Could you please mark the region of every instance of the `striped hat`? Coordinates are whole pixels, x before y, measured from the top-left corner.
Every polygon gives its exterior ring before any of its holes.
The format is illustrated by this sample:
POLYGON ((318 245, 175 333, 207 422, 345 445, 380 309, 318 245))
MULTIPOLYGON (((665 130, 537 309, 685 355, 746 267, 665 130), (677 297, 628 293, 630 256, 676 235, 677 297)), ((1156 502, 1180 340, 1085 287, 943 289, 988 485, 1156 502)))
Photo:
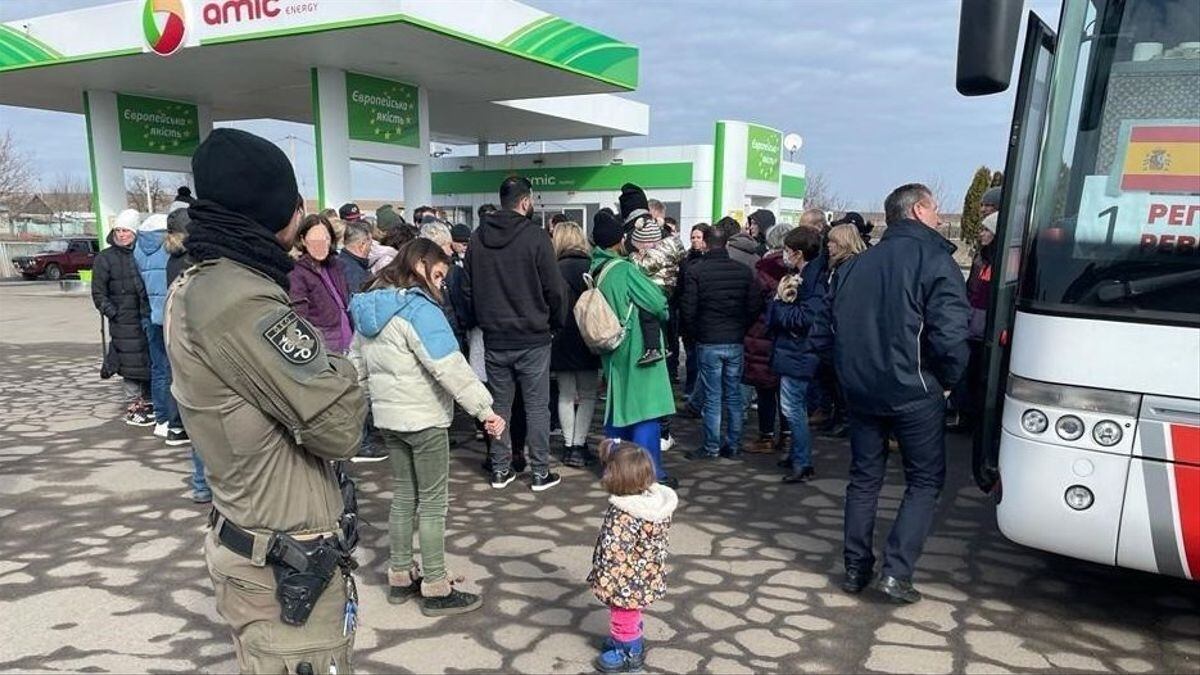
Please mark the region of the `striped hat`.
POLYGON ((631 239, 635 245, 650 244, 661 242, 663 238, 662 227, 654 220, 647 217, 641 219, 632 232, 631 239))

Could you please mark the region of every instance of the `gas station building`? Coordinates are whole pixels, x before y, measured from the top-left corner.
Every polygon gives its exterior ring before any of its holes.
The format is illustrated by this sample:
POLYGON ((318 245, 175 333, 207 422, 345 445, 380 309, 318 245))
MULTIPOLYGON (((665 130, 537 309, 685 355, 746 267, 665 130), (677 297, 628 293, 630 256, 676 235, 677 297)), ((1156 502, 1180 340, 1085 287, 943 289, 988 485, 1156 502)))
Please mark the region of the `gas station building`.
POLYGON ((0 104, 84 114, 86 123, 94 210, 102 240, 114 216, 126 207, 125 169, 190 173, 190 155, 216 122, 267 118, 312 124, 316 143, 317 202, 329 208, 354 199, 349 171, 352 159, 402 166, 404 203, 444 205, 458 222, 472 223, 475 207, 494 198, 501 179, 514 172, 529 175, 545 209, 570 209, 585 223, 597 207, 614 203, 621 184, 632 180, 663 201, 685 226, 767 207, 786 217, 802 208, 804 167, 782 160, 782 133, 744 122, 718 121, 713 145, 613 150, 612 138, 649 133, 649 107, 619 95, 638 88, 638 48, 514 0, 355 0, 125 0, 100 6, 0 23, 0 104), (488 156, 489 144, 596 138, 600 151, 488 156), (478 146, 478 157, 432 158, 432 143, 478 146))

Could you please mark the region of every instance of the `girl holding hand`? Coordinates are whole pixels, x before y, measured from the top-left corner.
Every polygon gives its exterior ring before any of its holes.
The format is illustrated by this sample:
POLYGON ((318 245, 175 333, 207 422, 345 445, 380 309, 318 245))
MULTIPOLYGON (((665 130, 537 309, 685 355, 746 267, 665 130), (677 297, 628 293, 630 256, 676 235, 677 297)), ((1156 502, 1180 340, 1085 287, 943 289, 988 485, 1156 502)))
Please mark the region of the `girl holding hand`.
POLYGON ((441 307, 441 292, 451 261, 439 246, 424 238, 405 243, 393 260, 368 282, 368 291, 354 295, 350 307, 356 330, 349 355, 358 370, 360 385, 368 387, 376 426, 382 431, 393 464, 394 484, 389 524, 391 551, 389 573, 389 601, 398 605, 420 595, 424 615, 437 616, 470 612, 481 607, 481 597, 454 589, 446 569, 444 538, 448 505, 449 433, 456 401, 465 411, 483 423, 487 433, 496 438, 504 431, 505 421, 492 410, 492 397, 468 365, 441 307), (413 532, 414 514, 419 522, 418 532, 424 570, 420 571, 413 557, 413 532))

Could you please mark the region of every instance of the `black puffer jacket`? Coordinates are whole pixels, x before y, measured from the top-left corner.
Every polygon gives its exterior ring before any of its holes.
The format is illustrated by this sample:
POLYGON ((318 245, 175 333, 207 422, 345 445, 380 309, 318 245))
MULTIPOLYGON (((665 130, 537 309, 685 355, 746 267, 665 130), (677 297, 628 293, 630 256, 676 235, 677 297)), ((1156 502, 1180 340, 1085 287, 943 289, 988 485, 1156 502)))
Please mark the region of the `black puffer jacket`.
POLYGON ((595 371, 600 369, 600 358, 591 352, 582 339, 574 314, 574 308, 580 297, 586 289, 583 277, 589 270, 591 262, 589 253, 581 251, 567 251, 557 260, 566 286, 566 307, 567 315, 564 327, 554 336, 551 359, 551 370, 557 372, 562 371, 566 372, 590 370, 595 371))
POLYGON ((689 266, 681 306, 682 316, 688 335, 700 344, 734 344, 741 347, 748 328, 756 321, 763 307, 762 289, 750 268, 731 259, 728 249, 711 249, 703 258, 689 266))
POLYGON ((108 319, 111 344, 110 349, 116 352, 117 373, 127 379, 145 381, 150 379, 149 355, 147 341, 141 322, 150 318, 150 306, 141 278, 133 258, 133 246, 123 247, 116 245, 114 237, 110 232, 107 241, 110 246, 96 256, 93 266, 92 293, 93 302, 102 315, 108 319))
POLYGON ((941 399, 944 390, 952 389, 964 373, 968 360, 967 329, 969 309, 963 275, 951 255, 956 248, 938 233, 913 219, 890 224, 878 244, 841 265, 834 277, 832 323, 835 339, 835 366, 850 409, 866 414, 885 415, 907 412, 931 399, 941 399))

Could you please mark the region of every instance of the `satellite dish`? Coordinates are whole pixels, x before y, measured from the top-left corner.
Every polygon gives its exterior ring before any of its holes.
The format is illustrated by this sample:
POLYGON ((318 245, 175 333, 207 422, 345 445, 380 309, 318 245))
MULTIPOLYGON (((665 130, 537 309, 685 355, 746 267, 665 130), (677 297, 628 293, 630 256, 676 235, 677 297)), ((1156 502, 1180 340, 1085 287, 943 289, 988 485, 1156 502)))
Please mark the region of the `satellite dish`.
POLYGON ((785 136, 783 142, 784 148, 790 152, 796 152, 802 147, 802 137, 798 134, 794 133, 790 133, 785 136))

